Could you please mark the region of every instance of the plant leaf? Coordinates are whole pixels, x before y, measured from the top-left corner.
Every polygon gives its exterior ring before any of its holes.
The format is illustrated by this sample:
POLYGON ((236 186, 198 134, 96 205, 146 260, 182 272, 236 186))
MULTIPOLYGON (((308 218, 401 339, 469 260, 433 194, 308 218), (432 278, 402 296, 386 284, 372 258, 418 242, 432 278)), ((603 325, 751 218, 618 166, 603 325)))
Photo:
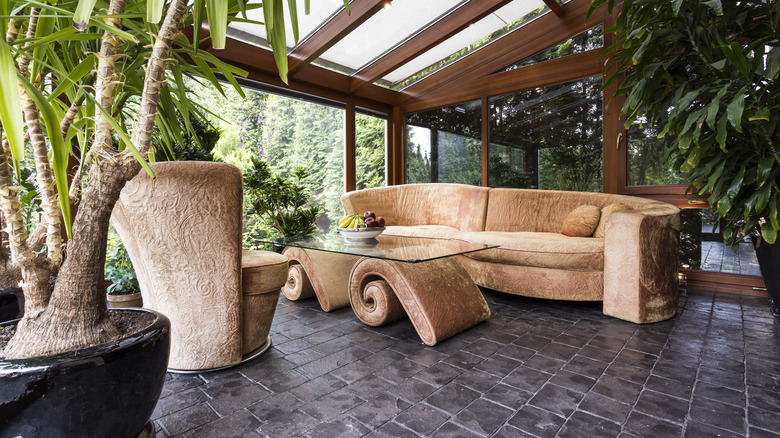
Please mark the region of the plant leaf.
POLYGON ((18 161, 24 159, 24 124, 18 90, 17 71, 11 53, 10 48, 3 39, 0 39, 0 87, 3 91, 0 95, 0 119, 9 143, 13 158, 18 161))
POLYGON ((157 24, 161 21, 164 4, 164 0, 147 0, 146 5, 146 21, 150 23, 157 24))
POLYGON ((73 16, 73 27, 79 31, 83 31, 87 29, 90 19, 96 0, 79 0, 76 10, 73 16))
POLYGON ((741 123, 742 116, 744 109, 745 99, 745 95, 746 87, 744 87, 739 91, 738 91, 732 100, 727 107, 727 113, 729 122, 738 132, 742 132, 741 123))
POLYGON ((774 244, 776 240, 777 236, 777 230, 773 226, 767 223, 761 225, 761 233, 762 237, 766 242, 770 244, 774 244))
POLYGON ((206 0, 207 11, 207 15, 212 42, 212 47, 216 49, 225 49, 226 36, 227 18, 228 12, 227 1, 223 0, 206 0))

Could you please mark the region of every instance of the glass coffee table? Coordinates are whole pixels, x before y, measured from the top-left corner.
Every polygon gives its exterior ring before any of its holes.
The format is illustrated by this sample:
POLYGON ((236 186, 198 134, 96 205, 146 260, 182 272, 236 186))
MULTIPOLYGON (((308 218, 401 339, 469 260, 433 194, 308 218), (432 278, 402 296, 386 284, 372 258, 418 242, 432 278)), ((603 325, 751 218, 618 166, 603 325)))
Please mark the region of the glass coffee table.
POLYGON ((490 310, 477 286, 454 256, 496 248, 497 245, 474 244, 466 241, 380 235, 374 240, 347 244, 341 234, 320 234, 303 237, 291 237, 275 240, 274 244, 285 246, 283 252, 290 260, 288 280, 282 291, 288 299, 296 300, 316 295, 323 310, 327 312, 350 304, 359 321, 371 326, 380 326, 404 317, 409 317, 422 341, 428 345, 434 345, 489 318, 490 310))

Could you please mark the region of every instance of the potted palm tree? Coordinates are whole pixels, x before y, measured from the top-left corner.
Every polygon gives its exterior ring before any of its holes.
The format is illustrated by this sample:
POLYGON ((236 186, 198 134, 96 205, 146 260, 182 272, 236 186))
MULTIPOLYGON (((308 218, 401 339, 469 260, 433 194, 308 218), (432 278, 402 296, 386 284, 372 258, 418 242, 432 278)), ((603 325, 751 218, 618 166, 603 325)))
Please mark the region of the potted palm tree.
MULTIPOLYGON (((706 197, 712 209, 721 221, 724 241, 734 247, 748 235, 755 238, 759 260, 775 314, 780 314, 780 283, 777 271, 780 258, 764 260, 765 253, 778 253, 778 210, 780 206, 780 39, 780 3, 775 1, 667 0, 624 0, 610 31, 615 35, 615 44, 607 49, 609 76, 605 82, 605 88, 617 82, 616 96, 624 99, 622 110, 627 126, 636 121, 657 125, 676 166, 688 176, 689 189, 695 196, 706 197)), ((617 3, 613 0, 592 0, 592 8, 606 4, 611 11, 617 3)))
MULTIPOLYGON (((0 207, 6 224, 12 261, 20 270, 25 304, 23 319, 2 327, 0 338, 10 338, 0 354, 0 428, 5 434, 61 436, 135 436, 145 427, 160 393, 166 369, 169 327, 165 316, 140 310, 109 312, 104 299, 103 274, 110 214, 124 184, 143 168, 152 174, 146 161, 156 131, 165 142, 180 141, 181 130, 190 131, 189 116, 200 111, 187 97, 184 76, 208 78, 217 88, 216 70, 238 87, 233 75, 243 73, 199 49, 202 21, 208 19, 211 43, 218 48, 225 44, 225 23, 235 14, 253 6, 239 0, 65 0, 45 2, 2 0, 0 4, 0 27, 5 33, 0 42, 0 121, 2 125, 2 149, 0 155, 0 207), (24 150, 30 148, 43 212, 43 251, 34 250, 19 213, 18 162, 31 158, 24 150), (189 41, 181 30, 191 25, 194 38, 189 41), (69 175, 69 160, 78 160, 77 170, 69 175), (176 109, 182 114, 185 126, 178 126, 176 109), (52 288, 49 280, 56 271, 56 282, 52 288)), ((283 79, 286 72, 285 40, 281 0, 265 1, 265 22, 283 79)))

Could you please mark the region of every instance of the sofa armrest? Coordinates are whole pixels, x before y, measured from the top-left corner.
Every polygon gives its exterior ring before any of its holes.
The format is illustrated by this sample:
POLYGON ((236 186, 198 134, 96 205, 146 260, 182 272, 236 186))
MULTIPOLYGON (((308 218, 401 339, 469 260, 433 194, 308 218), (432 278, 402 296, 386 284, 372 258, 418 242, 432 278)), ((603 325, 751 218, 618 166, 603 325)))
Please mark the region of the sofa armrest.
POLYGON ((637 323, 657 322, 673 317, 677 311, 679 298, 677 281, 678 251, 680 226, 679 209, 671 205, 659 202, 642 210, 617 211, 609 215, 606 221, 604 251, 604 285, 603 312, 608 315, 637 323))

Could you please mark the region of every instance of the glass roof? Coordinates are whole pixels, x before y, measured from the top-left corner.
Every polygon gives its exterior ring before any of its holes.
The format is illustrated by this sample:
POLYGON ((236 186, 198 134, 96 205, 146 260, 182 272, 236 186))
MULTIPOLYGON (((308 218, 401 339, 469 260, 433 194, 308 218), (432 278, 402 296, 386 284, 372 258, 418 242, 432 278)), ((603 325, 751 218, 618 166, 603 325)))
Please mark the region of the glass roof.
MULTIPOLYGON (((382 9, 322 54, 313 64, 348 75, 352 75, 374 62, 383 55, 397 47, 449 14, 455 12, 469 0, 393 0, 390 6, 382 9)), ((374 83, 383 86, 396 89, 403 88, 440 69, 482 46, 499 38, 504 34, 528 22, 549 10, 542 0, 513 0, 513 1, 388 74, 374 83)), ((310 15, 303 14, 303 9, 299 10, 300 43, 344 8, 342 0, 317 0, 311 2, 310 15)), ((236 22, 229 25, 228 32, 230 37, 269 49, 263 25, 236 22)), ((290 51, 294 50, 295 45, 291 27, 287 24, 287 46, 290 51)), ((262 13, 256 10, 248 12, 250 19, 262 21, 262 13)), ((287 2, 282 2, 288 15, 287 2)))

